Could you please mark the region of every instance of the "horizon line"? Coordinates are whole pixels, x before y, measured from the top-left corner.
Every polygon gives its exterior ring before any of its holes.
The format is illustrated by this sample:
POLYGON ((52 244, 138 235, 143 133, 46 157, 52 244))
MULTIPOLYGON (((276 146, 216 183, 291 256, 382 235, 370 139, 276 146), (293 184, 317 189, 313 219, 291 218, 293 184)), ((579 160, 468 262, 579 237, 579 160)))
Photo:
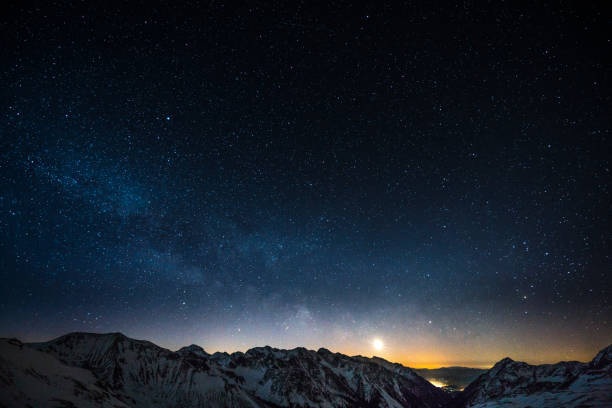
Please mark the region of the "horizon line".
MULTIPOLYGON (((406 362, 394 361, 373 354, 370 356, 359 354, 349 354, 337 351, 333 351, 326 347, 320 347, 316 350, 303 346, 299 346, 284 349, 268 345, 250 347, 246 350, 236 350, 231 352, 218 350, 210 353, 202 346, 194 343, 176 348, 172 346, 162 345, 150 340, 131 337, 121 332, 70 331, 61 335, 53 337, 47 340, 37 341, 23 341, 17 337, 13 336, 0 336, 0 338, 9 339, 13 338, 25 343, 33 343, 48 342, 72 334, 112 335, 121 335, 129 339, 137 341, 145 341, 173 352, 178 352, 181 348, 195 345, 201 348, 208 354, 221 353, 232 354, 238 352, 245 353, 249 350, 257 348, 265 348, 267 347, 278 350, 293 350, 301 348, 315 352, 321 349, 327 350, 334 354, 338 353, 350 357, 378 358, 394 364, 399 364, 405 367, 416 370, 425 369, 431 370, 436 369, 459 367, 461 368, 484 369, 490 369, 498 362, 506 358, 511 358, 507 356, 493 362, 458 362, 419 364, 412 365, 406 362)), ((587 363, 593 359, 587 361, 571 360, 561 360, 553 362, 545 362, 534 364, 525 361, 510 359, 531 365, 537 365, 556 364, 561 362, 576 361, 583 363, 587 363)), ((594 358, 603 348, 595 352, 594 358)))

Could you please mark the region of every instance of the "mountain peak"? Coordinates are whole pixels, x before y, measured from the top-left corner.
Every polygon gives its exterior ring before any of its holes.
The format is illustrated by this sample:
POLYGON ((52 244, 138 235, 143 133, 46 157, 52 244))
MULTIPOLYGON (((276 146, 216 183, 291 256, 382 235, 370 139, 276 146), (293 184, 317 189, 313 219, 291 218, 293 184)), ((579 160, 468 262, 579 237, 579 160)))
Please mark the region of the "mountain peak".
POLYGON ((322 347, 317 350, 318 355, 319 354, 325 355, 329 355, 334 354, 331 351, 325 348, 322 347))
POLYGON ((508 357, 506 357, 502 359, 495 364, 494 367, 500 367, 505 366, 514 362, 515 361, 508 357))
POLYGON ((193 344, 191 344, 191 345, 183 347, 176 352, 180 354, 190 353, 202 356, 208 356, 209 354, 201 347, 197 345, 193 344))

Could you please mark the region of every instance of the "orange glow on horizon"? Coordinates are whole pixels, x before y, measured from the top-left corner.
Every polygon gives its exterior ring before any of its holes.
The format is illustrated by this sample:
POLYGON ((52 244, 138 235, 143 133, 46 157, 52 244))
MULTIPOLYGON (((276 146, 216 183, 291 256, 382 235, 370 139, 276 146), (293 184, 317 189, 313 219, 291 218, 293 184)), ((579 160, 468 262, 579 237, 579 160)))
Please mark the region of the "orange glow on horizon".
POLYGON ((207 352, 224 351, 229 352, 240 351, 244 352, 257 345, 267 345, 281 349, 292 349, 299 346, 315 351, 322 347, 334 353, 338 352, 350 356, 379 357, 391 362, 417 369, 431 369, 454 366, 488 369, 505 357, 533 365, 544 364, 552 364, 562 361, 591 361, 598 352, 609 344, 573 344, 568 342, 566 337, 556 332, 534 339, 529 336, 522 338, 520 342, 509 335, 503 336, 480 337, 476 340, 459 341, 459 338, 447 338, 428 333, 412 334, 408 332, 404 334, 382 330, 372 331, 362 335, 340 330, 325 338, 297 338, 289 337, 272 341, 266 336, 255 337, 247 330, 243 330, 229 341, 223 332, 207 338, 181 339, 179 343, 169 348, 177 349, 189 343, 200 344, 207 352))

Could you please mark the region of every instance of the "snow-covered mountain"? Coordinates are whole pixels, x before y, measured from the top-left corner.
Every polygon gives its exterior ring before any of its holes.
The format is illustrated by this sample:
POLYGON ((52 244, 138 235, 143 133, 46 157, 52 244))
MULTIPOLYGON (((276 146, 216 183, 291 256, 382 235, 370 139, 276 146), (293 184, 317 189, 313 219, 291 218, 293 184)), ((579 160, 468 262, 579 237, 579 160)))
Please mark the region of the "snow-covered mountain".
POLYGON ((15 407, 37 406, 116 407, 351 407, 442 407, 449 402, 449 396, 420 377, 409 368, 377 358, 351 357, 321 349, 317 352, 301 348, 282 350, 266 347, 255 348, 243 353, 217 353, 210 355, 198 346, 192 345, 173 352, 149 342, 131 339, 121 334, 103 334, 73 333, 45 343, 22 344, 14 340, 2 340, 0 348, 0 406, 15 407))
POLYGON ((561 407, 612 407, 612 344, 598 353, 590 363, 568 362, 535 366, 505 358, 497 363, 494 367, 471 383, 459 396, 455 406, 477 408, 522 407, 556 408, 561 407))
POLYGON ((0 407, 114 407, 184 407, 239 408, 318 407, 459 408, 528 407, 612 407, 612 345, 601 351, 590 363, 568 362, 537 366, 505 359, 480 376, 462 392, 449 394, 433 386, 409 368, 378 358, 352 357, 322 349, 315 351, 305 349, 281 350, 269 347, 254 348, 246 352, 207 354, 200 346, 192 345, 173 352, 146 341, 135 340, 118 333, 106 334, 72 333, 48 342, 23 344, 17 340, 0 339, 0 407))

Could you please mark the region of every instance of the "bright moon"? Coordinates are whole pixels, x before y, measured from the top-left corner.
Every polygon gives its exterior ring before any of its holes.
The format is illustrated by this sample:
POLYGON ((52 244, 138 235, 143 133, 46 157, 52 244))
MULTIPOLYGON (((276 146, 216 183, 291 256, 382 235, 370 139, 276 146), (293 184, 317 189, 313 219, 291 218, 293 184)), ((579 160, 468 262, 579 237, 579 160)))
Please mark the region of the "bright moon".
POLYGON ((373 343, 373 347, 378 351, 382 350, 384 346, 384 344, 382 340, 378 339, 374 339, 372 345, 373 343))

